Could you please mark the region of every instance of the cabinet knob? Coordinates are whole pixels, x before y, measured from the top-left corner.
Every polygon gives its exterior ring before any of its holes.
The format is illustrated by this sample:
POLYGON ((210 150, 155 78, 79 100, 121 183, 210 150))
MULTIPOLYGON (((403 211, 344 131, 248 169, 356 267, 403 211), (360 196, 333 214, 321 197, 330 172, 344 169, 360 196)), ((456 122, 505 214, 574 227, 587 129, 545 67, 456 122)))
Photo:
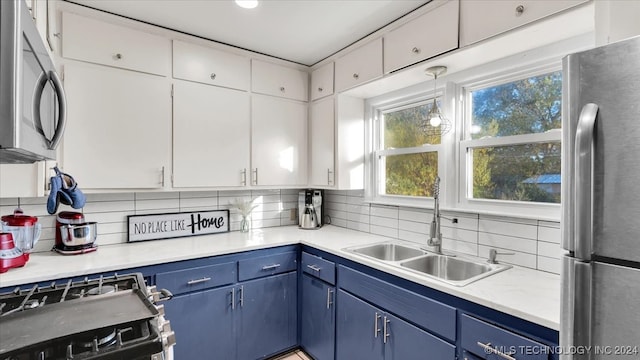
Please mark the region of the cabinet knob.
POLYGON ((323 90, 323 88, 322 87, 318 87, 318 92, 322 92, 323 90))
POLYGON ((353 76, 354 79, 358 79, 359 78, 359 74, 358 73, 354 73, 353 76))
POLYGON ((525 9, 524 5, 518 5, 515 10, 516 14, 516 16, 520 16, 524 13, 525 9))
POLYGON ((123 57, 121 53, 117 53, 114 55, 114 59, 119 60, 123 58, 121 57, 123 57))
POLYGON ((285 87, 280 87, 280 91, 283 92, 285 92, 285 87))
POLYGON ((216 75, 215 73, 211 73, 210 75, 210 79, 213 80, 215 80, 216 76, 216 75))
POLYGON ((415 47, 411 50, 414 54, 419 54, 421 51, 419 48, 415 47))

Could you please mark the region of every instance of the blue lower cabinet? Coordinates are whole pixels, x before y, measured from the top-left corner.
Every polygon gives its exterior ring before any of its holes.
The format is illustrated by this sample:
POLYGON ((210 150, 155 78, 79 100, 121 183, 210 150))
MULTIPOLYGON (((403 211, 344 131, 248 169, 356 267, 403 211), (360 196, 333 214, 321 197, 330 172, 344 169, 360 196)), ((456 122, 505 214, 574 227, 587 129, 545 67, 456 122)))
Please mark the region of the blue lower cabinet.
POLYGON ((234 359, 236 349, 234 333, 233 312, 231 308, 231 293, 234 288, 230 286, 221 288, 177 296, 164 303, 166 318, 170 320, 171 326, 176 335, 176 344, 174 348, 174 359, 179 360, 202 359, 211 359, 216 358, 214 354, 225 354, 219 358, 234 359))
POLYGON ((301 283, 301 345, 304 350, 316 360, 334 360, 335 344, 335 287, 330 285, 319 279, 303 273, 301 283))
POLYGON ((383 312, 375 307, 344 291, 339 289, 337 299, 336 336, 336 360, 381 360, 385 358, 384 345, 382 339, 382 320, 383 312))
POLYGON ((342 290, 338 290, 338 306, 337 329, 336 360, 356 359, 413 360, 456 360, 456 347, 413 325, 358 298, 342 290))
POLYGON ((236 307, 238 343, 237 350, 237 360, 249 360, 262 359, 289 348, 295 347, 297 343, 297 272, 291 272, 236 284, 236 307))

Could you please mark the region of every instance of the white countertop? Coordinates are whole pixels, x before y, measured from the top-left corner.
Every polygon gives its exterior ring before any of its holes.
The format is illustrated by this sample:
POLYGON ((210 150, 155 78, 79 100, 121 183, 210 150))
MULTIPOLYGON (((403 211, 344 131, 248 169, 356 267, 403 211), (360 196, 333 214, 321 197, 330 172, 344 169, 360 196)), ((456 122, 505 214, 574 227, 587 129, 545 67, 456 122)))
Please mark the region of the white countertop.
POLYGON ((328 225, 318 230, 301 230, 294 226, 252 230, 248 233, 234 232, 196 237, 102 246, 96 252, 72 256, 66 256, 55 253, 33 253, 24 268, 14 268, 0 275, 0 287, 6 287, 102 272, 240 252, 251 250, 301 243, 441 291, 538 324, 555 330, 559 330, 560 306, 560 279, 558 275, 517 267, 509 269, 462 287, 453 286, 399 267, 342 250, 346 247, 393 240, 389 238, 328 225))

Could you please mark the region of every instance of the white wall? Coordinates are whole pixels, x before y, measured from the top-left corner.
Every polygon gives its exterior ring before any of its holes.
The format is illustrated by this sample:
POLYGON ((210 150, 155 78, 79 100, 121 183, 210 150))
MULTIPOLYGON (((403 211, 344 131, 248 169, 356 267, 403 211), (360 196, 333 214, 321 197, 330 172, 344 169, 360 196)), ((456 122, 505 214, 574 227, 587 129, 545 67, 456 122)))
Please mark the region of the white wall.
POLYGON ((634 0, 595 0, 595 29, 596 45, 599 46, 628 38, 634 36, 640 35, 640 1, 634 0))

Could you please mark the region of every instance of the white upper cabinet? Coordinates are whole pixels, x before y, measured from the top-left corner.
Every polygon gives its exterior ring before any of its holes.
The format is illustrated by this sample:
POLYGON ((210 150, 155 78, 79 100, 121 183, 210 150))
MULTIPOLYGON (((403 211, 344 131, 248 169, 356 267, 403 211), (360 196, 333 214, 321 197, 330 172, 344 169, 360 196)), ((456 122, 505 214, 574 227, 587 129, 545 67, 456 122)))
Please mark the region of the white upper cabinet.
POLYGON ((46 181, 49 181, 46 177, 45 170, 46 162, 42 161, 31 164, 0 164, 0 198, 25 197, 35 197, 44 196, 45 192, 46 181))
POLYGON ((539 19, 585 2, 586 0, 486 0, 482 1, 462 0, 460 7, 460 47, 465 46, 518 27, 539 19))
POLYGON ((334 94, 334 63, 332 62, 318 68, 311 73, 311 100, 315 100, 326 96, 334 94))
POLYGON ((339 92, 356 86, 371 80, 381 77, 383 73, 382 56, 382 38, 378 38, 361 47, 356 49, 337 59, 335 63, 335 91, 339 92))
POLYGON ((309 185, 314 186, 333 186, 335 173, 334 166, 334 139, 335 135, 334 128, 335 121, 334 110, 334 96, 311 103, 310 115, 309 148, 310 154, 310 164, 309 185))
POLYGON ((292 68, 253 59, 252 62, 252 91, 258 93, 292 99, 302 101, 308 101, 308 92, 309 76, 307 72, 292 68))
POLYGON ((147 33, 65 12, 63 14, 62 55, 66 58, 74 59, 143 72, 167 76, 170 71, 170 65, 171 43, 169 39, 147 33))
POLYGON ((307 104, 295 101, 253 94, 251 108, 252 169, 251 178, 251 184, 259 186, 278 186, 307 185, 307 104))
POLYGON ((246 92, 181 81, 176 81, 174 85, 173 106, 173 186, 178 188, 191 187, 235 187, 248 185, 247 179, 250 156, 250 95, 246 92))
POLYGON ((67 96, 67 123, 62 148, 62 165, 65 171, 73 175, 83 189, 153 189, 164 188, 170 170, 171 142, 171 87, 166 78, 137 72, 80 62, 65 62, 64 85, 67 96))
POLYGON ((175 78, 219 86, 248 91, 249 87, 250 67, 250 58, 202 46, 191 44, 176 40, 173 40, 173 77, 175 78))
POLYGON ((384 35, 384 72, 388 73, 398 69, 430 58, 458 47, 458 24, 459 0, 434 0, 426 6, 431 8, 426 13, 415 19, 384 35))

